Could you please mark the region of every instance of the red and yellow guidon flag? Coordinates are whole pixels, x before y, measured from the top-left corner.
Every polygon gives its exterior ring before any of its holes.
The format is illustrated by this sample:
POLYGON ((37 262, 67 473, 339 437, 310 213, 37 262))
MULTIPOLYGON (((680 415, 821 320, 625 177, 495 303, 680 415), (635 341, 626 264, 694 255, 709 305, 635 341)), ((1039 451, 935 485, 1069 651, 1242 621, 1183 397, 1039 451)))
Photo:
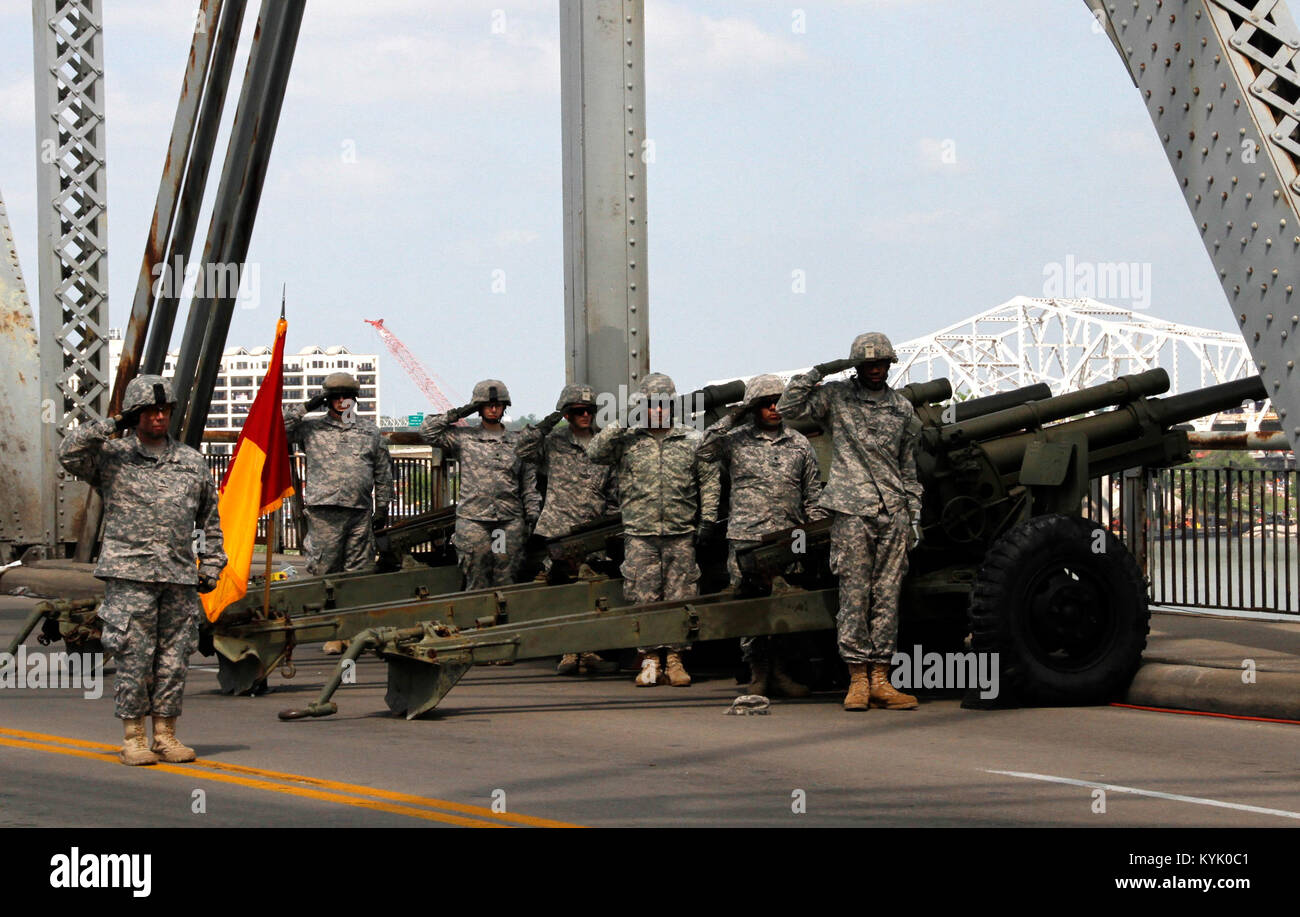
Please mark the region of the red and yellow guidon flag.
POLYGON ((279 508, 284 498, 292 494, 288 446, 282 415, 282 365, 287 322, 281 317, 278 321, 272 359, 239 435, 232 460, 219 487, 219 515, 228 562, 214 591, 200 596, 207 618, 215 622, 224 608, 243 597, 246 593, 256 534, 258 518, 279 508))

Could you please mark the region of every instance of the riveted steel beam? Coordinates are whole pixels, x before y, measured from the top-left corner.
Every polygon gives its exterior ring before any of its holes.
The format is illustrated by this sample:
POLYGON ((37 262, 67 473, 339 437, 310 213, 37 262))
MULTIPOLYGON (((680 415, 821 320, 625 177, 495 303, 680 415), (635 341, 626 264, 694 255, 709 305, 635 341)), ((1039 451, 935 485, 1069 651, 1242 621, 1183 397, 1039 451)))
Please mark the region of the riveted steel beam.
POLYGON ((646 170, 654 155, 646 136, 645 104, 644 9, 640 0, 564 0, 560 3, 565 286, 566 380, 590 383, 599 392, 617 393, 619 386, 634 385, 649 371, 649 335, 646 221, 646 170))

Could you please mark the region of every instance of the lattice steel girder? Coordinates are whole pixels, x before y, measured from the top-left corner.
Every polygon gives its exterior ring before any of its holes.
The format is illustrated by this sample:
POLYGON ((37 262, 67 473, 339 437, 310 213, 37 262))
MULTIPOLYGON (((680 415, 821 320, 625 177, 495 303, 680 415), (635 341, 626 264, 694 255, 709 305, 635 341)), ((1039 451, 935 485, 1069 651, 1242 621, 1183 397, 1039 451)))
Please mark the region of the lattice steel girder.
POLYGON ((41 409, 49 422, 43 424, 41 449, 43 529, 51 542, 76 540, 80 522, 73 517, 83 506, 86 486, 64 475, 56 459, 59 442, 72 421, 103 419, 108 399, 108 351, 104 331, 108 317, 107 235, 102 22, 102 0, 33 0, 38 204, 38 249, 41 409))
POLYGON ((635 385, 649 370, 648 274, 646 260, 646 171, 654 152, 646 137, 644 67, 644 8, 641 0, 561 0, 561 49, 565 296, 566 380, 590 383, 597 391, 616 393, 620 385, 635 385))
POLYGON ((1145 102, 1240 327, 1288 437, 1300 442, 1300 376, 1295 370, 1300 319, 1300 197, 1300 72, 1295 68, 1300 34, 1284 2, 1273 0, 1087 0, 1090 7, 1112 27, 1123 58, 1145 102))
POLYGON ((10 546, 48 543, 51 533, 42 527, 42 464, 40 460, 41 424, 38 347, 31 309, 4 203, 0 196, 0 392, 3 396, 0 400, 0 563, 7 562, 10 546))

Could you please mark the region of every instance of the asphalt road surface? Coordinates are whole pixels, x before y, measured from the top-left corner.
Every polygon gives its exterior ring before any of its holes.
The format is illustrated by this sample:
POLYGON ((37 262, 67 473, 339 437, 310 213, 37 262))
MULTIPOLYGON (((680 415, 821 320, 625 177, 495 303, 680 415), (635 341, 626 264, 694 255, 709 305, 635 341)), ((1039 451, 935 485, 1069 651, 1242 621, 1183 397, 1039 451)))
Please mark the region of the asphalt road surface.
MULTIPOLYGON (((968 711, 953 697, 928 698, 917 711, 843 712, 839 693, 774 704, 768 716, 724 716, 737 691, 731 672, 700 672, 692 688, 635 688, 631 672, 588 679, 556 677, 551 662, 475 668, 448 694, 431 719, 410 721, 390 716, 384 704, 385 666, 371 655, 359 661, 357 682, 336 694, 340 712, 328 718, 280 722, 277 711, 312 701, 335 664, 315 647, 300 647, 296 678, 271 677, 272 693, 252 699, 219 695, 214 660, 195 656, 178 735, 199 752, 198 763, 130 769, 116 762, 121 726, 112 714, 112 676, 105 674, 102 697, 87 699, 83 688, 0 689, 0 826, 548 826, 1133 826, 1290 827, 1300 825, 1300 776, 1296 726, 1108 707, 968 711)), ((0 647, 12 637, 34 600, 0 596, 0 647)))

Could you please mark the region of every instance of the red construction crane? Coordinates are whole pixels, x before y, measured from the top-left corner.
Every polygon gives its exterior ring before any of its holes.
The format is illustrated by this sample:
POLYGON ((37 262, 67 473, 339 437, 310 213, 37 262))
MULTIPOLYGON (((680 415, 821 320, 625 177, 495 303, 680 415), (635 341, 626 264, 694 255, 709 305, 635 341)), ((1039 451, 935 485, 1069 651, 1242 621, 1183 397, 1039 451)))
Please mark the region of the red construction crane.
POLYGON ((452 409, 454 405, 449 401, 435 381, 434 375, 428 371, 418 359, 390 330, 385 327, 382 320, 363 320, 377 331, 382 341, 407 373, 429 400, 438 413, 444 413, 452 409))

